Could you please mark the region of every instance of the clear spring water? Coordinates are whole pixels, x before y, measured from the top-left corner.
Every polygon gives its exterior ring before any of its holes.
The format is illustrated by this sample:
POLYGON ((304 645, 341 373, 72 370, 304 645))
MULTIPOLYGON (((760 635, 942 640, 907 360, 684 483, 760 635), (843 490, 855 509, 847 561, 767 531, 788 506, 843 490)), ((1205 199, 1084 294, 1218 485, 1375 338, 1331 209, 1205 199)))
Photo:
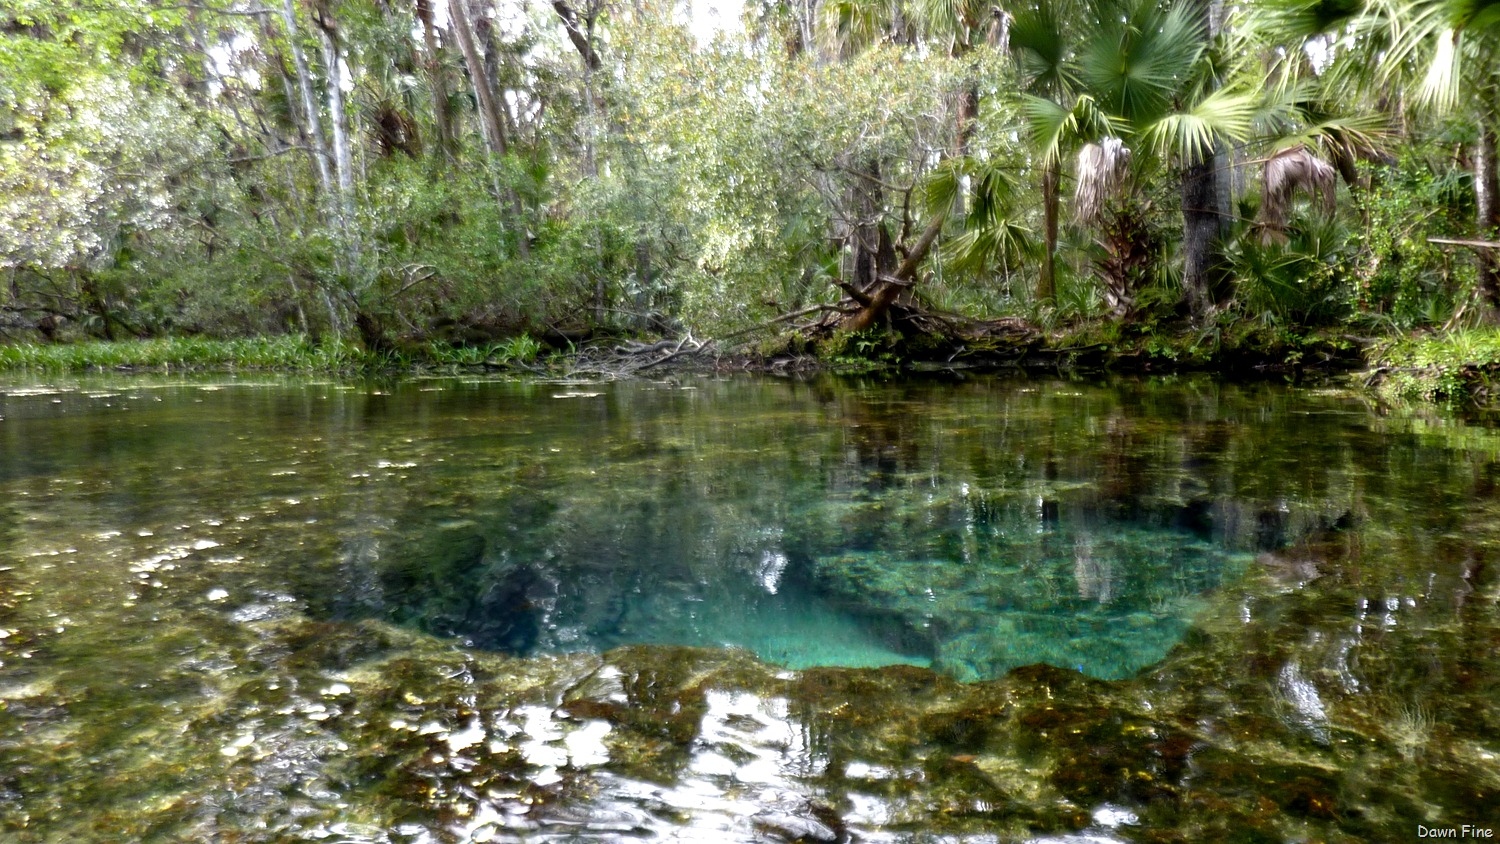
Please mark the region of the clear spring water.
POLYGON ((690 379, 604 384, 429 379, 383 384, 274 379, 121 377, 0 383, 0 832, 36 841, 232 835, 244 840, 480 840, 566 829, 652 831, 754 828, 816 821, 878 840, 882 830, 1133 835, 1154 829, 1209 836, 1214 825, 1369 841, 1500 792, 1488 760, 1497 755, 1494 469, 1500 441, 1491 426, 1419 414, 1384 415, 1340 393, 1182 383, 690 379), (784 674, 786 668, 904 666, 925 670, 784 674), (694 811, 692 794, 709 787, 719 809, 694 811), (687 790, 673 798, 631 784, 646 781, 687 790), (1135 814, 1140 828, 1096 821, 1135 814))
POLYGON ((697 381, 685 384, 409 384, 385 390, 326 384, 273 388, 222 384, 15 396, 6 428, 18 446, 0 479, 53 491, 72 481, 98 528, 124 556, 160 545, 160 531, 179 532, 193 559, 241 558, 218 586, 225 604, 262 592, 290 596, 327 619, 381 618, 486 649, 524 656, 640 643, 740 647, 783 667, 923 665, 965 680, 993 678, 1016 666, 1042 661, 1106 678, 1125 677, 1161 659, 1184 631, 1203 593, 1241 574, 1254 548, 1217 528, 1211 492, 1116 485, 1133 482, 1039 450, 1027 420, 1006 408, 886 400, 843 420, 841 403, 819 399, 816 387, 762 388, 697 381), (263 525, 291 522, 301 535, 285 543, 262 533, 263 525))

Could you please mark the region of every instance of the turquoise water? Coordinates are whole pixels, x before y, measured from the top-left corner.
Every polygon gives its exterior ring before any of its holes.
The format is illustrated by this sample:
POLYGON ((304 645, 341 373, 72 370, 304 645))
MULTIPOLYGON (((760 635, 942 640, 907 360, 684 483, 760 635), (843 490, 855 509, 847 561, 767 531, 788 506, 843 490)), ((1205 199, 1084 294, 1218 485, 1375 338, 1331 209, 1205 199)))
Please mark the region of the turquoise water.
MULTIPOLYGON (((472 508, 431 510, 394 524, 389 536, 351 553, 370 573, 357 603, 340 607, 341 617, 378 616, 482 648, 525 656, 641 643, 743 647, 783 667, 924 665, 965 680, 993 678, 1016 666, 1044 662, 1105 678, 1126 677, 1164 657, 1202 605, 1196 596, 1242 574, 1252 555, 1225 549, 1204 532, 1100 516, 1092 503, 1073 501, 1066 489, 1039 505, 1034 491, 980 491, 931 478, 878 490, 829 490, 824 479, 769 460, 760 463, 756 483, 739 483, 733 466, 716 467, 710 446, 690 470, 638 469, 634 482, 611 481, 605 494, 557 483, 549 472, 546 488, 524 486, 472 508)), ((476 487, 494 483, 477 472, 476 487)))
POLYGON ((868 840, 1401 840, 1420 823, 1484 823, 1472 808, 1499 801, 1499 434, 1490 422, 1369 407, 1357 395, 1194 381, 1074 382, 689 379, 593 384, 443 379, 372 383, 263 378, 146 376, 0 382, 0 840, 450 841, 657 838, 760 840, 812 822, 868 840))
POLYGON ((18 397, 7 426, 28 443, 9 470, 58 483, 70 465, 90 474, 102 532, 157 535, 163 515, 193 525, 192 543, 231 545, 258 562, 259 590, 290 595, 327 619, 378 618, 518 657, 642 643, 744 648, 783 667, 923 665, 965 680, 994 678, 1019 665, 1044 662, 1105 678, 1126 677, 1164 657, 1201 606, 1195 597, 1242 573, 1253 550, 1213 533, 1213 501, 1149 501, 1150 488, 1101 497, 1096 478, 1039 463, 1028 478, 1023 443, 1007 444, 983 408, 930 406, 917 419, 844 423, 815 398, 815 388, 701 382, 681 385, 411 384, 360 390, 333 384, 268 388, 233 383, 18 397), (328 554, 305 556, 258 534, 270 509, 278 521, 307 512, 297 549, 312 541, 333 545, 328 554), (986 461, 1010 463, 988 477, 942 454, 948 448, 983 448, 986 461), (147 501, 123 491, 133 480, 150 485, 147 501), (912 423, 910 438, 878 428, 912 423), (296 569, 280 583, 273 571, 296 569))

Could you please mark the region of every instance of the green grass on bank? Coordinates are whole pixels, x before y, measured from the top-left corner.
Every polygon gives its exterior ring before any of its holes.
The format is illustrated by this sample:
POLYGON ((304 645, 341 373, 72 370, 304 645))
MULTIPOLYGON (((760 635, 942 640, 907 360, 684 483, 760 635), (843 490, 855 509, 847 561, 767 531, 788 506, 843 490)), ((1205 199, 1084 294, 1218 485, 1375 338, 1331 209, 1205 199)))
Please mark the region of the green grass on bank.
POLYGON ((1453 404, 1488 404, 1500 399, 1500 327, 1488 326, 1398 338, 1371 351, 1369 365, 1380 393, 1390 399, 1432 401, 1453 404))
POLYGON ((0 371, 75 372, 117 370, 188 371, 209 369, 308 372, 350 372, 412 369, 419 367, 503 366, 534 361, 542 348, 539 342, 525 334, 506 341, 485 346, 451 347, 436 344, 398 351, 370 352, 354 344, 336 339, 315 343, 302 336, 235 339, 214 339, 191 337, 82 343, 0 345, 0 371))
MULTIPOLYGON (((204 370, 255 370, 314 373, 398 372, 429 369, 444 370, 525 365, 537 360, 544 348, 537 340, 523 334, 504 342, 478 346, 425 345, 377 353, 340 339, 313 342, 302 336, 232 339, 189 337, 103 342, 0 345, 0 371, 71 372, 126 370, 177 372, 204 370)), ((1367 350, 1367 382, 1384 398, 1395 401, 1419 401, 1452 404, 1492 404, 1500 401, 1500 327, 1483 327, 1394 338, 1367 350)), ((827 361, 837 368, 838 358, 827 361)))
POLYGON ((161 371, 208 369, 267 369, 297 371, 342 371, 362 368, 369 363, 369 354, 351 344, 335 341, 314 344, 301 336, 223 340, 196 337, 56 344, 24 344, 0 346, 0 369, 63 372, 122 369, 147 369, 161 371))

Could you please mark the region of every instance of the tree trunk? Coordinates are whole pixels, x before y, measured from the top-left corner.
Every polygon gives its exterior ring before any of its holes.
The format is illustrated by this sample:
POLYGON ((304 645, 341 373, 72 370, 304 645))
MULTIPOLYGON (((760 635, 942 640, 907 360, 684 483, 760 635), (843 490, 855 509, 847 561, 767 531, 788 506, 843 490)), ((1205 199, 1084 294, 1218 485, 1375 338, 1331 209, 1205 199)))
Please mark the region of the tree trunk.
POLYGON ((340 210, 341 224, 347 227, 351 216, 351 205, 353 190, 352 155, 348 121, 343 94, 341 61, 337 42, 332 32, 325 29, 321 31, 324 44, 327 82, 334 166, 340 210))
MULTIPOLYGON (((1500 128, 1500 116, 1491 111, 1480 118, 1480 134, 1475 159, 1475 179, 1477 214, 1477 237, 1481 240, 1500 241, 1500 171, 1500 158, 1497 154, 1497 132, 1500 128)), ((1479 265, 1479 287, 1492 311, 1500 310, 1500 250, 1487 248, 1477 249, 1479 265)))
MULTIPOLYGON (((1214 303, 1222 272, 1221 241, 1228 228, 1228 187, 1225 180, 1224 153, 1217 145, 1207 145, 1195 151, 1192 159, 1184 163, 1181 190, 1184 264, 1183 277, 1183 298, 1196 322, 1205 320, 1214 303)), ((1204 38, 1211 40, 1219 29, 1222 10, 1216 0, 1192 0, 1191 11, 1199 24, 1204 38)))
POLYGON ((1051 301, 1055 296, 1055 254, 1057 249, 1060 181, 1060 157, 1044 164, 1042 176, 1043 209, 1044 213, 1044 246, 1042 262, 1035 295, 1037 302, 1051 301))
POLYGON ((1194 319, 1200 321, 1206 318, 1214 303, 1221 267, 1220 243, 1226 219, 1219 211, 1220 199, 1225 190, 1219 174, 1214 150, 1201 150, 1201 160, 1188 164, 1184 171, 1181 184, 1184 259, 1183 296, 1194 319))
POLYGON ((500 52, 493 25, 489 20, 482 18, 473 24, 484 65, 485 85, 491 93, 495 110, 495 123, 498 133, 499 147, 504 155, 510 148, 510 119, 502 97, 499 80, 500 72, 500 52))
POLYGON ((80 287, 84 306, 98 317, 103 338, 109 342, 117 341, 117 335, 114 329, 115 319, 103 294, 99 291, 97 283, 92 274, 87 271, 80 271, 78 275, 81 283, 80 287))
POLYGON ((593 44, 592 31, 593 17, 580 18, 576 11, 564 0, 554 0, 551 4, 563 23, 568 37, 584 62, 586 69, 593 71, 600 69, 602 62, 593 44))
POLYGON ((840 327, 845 330, 855 332, 869 328, 882 318, 904 290, 908 289, 914 281, 917 270, 931 249, 941 232, 946 218, 946 213, 938 213, 931 220, 893 275, 881 277, 862 309, 852 314, 844 320, 840 327))
POLYGON ((959 94, 958 99, 956 137, 956 152, 959 157, 966 156, 978 123, 980 101, 977 85, 970 83, 959 94))
POLYGON ((433 114, 441 155, 444 159, 451 160, 455 152, 454 138, 448 109, 449 101, 446 74, 443 68, 441 47, 434 24, 431 0, 417 0, 416 8, 423 27, 423 39, 426 56, 422 63, 427 73, 433 101, 433 114))
MULTIPOLYGON (((960 161, 967 157, 978 123, 980 99, 977 85, 969 83, 957 94, 954 156, 960 161)), ((969 203, 969 198, 964 190, 956 191, 954 213, 960 217, 965 214, 969 203)))
POLYGON ((636 241, 636 282, 633 302, 635 329, 642 332, 651 330, 653 321, 650 315, 653 304, 653 272, 651 260, 651 250, 649 242, 644 237, 636 241))
POLYGON ((594 75, 602 66, 601 58, 595 47, 594 29, 600 7, 595 0, 588 0, 585 14, 581 15, 564 0, 553 0, 552 5, 563 24, 567 35, 583 62, 582 93, 586 119, 582 128, 583 166, 585 175, 591 178, 597 175, 597 165, 595 153, 595 137, 598 124, 597 106, 594 88, 594 75))
POLYGON ((353 225, 353 188, 352 155, 348 119, 345 107, 340 52, 334 23, 330 20, 320 19, 315 21, 323 44, 327 93, 333 146, 334 173, 337 185, 336 217, 337 227, 349 264, 345 271, 352 275, 358 271, 360 255, 353 225))
MULTIPOLYGON (((455 35, 459 43, 476 97, 482 133, 491 156, 504 157, 509 151, 503 116, 484 61, 476 45, 474 35, 463 0, 449 0, 450 17, 455 35)), ((518 255, 523 259, 529 256, 528 236, 523 223, 524 217, 522 204, 516 192, 508 187, 503 187, 492 168, 492 181, 496 201, 503 218, 507 211, 512 215, 516 233, 516 247, 518 255)))
POLYGON ((293 0, 283 0, 281 15, 286 32, 286 37, 293 60, 303 112, 304 128, 311 146, 322 198, 326 202, 333 199, 329 149, 322 129, 321 115, 314 96, 311 78, 305 56, 301 50, 293 0))
POLYGON ((454 33, 460 47, 476 96, 482 133, 488 149, 493 155, 502 156, 508 152, 495 95, 489 85, 484 63, 477 49, 464 0, 449 0, 448 6, 454 33))
POLYGON ((1104 288, 1104 299, 1116 319, 1126 321, 1134 318, 1140 293, 1151 280, 1157 246, 1157 239, 1141 207, 1135 202, 1111 203, 1102 220, 1099 245, 1103 247, 1103 257, 1095 266, 1104 288))
POLYGON ((879 162, 872 158, 850 169, 854 171, 855 177, 849 188, 850 242, 852 249, 852 266, 847 281, 862 291, 869 293, 875 289, 882 274, 889 274, 894 268, 894 251, 889 245, 889 235, 882 224, 884 201, 879 162))

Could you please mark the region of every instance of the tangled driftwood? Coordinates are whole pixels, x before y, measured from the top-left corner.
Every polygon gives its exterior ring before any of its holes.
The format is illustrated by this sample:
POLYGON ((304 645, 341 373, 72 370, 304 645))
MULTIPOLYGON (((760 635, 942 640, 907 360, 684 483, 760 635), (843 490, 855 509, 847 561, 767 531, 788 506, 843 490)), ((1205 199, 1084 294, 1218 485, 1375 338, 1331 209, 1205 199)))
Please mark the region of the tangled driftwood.
POLYGON ((696 339, 690 332, 677 339, 664 339, 654 343, 646 343, 628 339, 609 348, 597 347, 581 351, 571 363, 566 373, 568 377, 584 376, 613 378, 633 376, 666 364, 712 362, 719 357, 717 341, 696 339))

